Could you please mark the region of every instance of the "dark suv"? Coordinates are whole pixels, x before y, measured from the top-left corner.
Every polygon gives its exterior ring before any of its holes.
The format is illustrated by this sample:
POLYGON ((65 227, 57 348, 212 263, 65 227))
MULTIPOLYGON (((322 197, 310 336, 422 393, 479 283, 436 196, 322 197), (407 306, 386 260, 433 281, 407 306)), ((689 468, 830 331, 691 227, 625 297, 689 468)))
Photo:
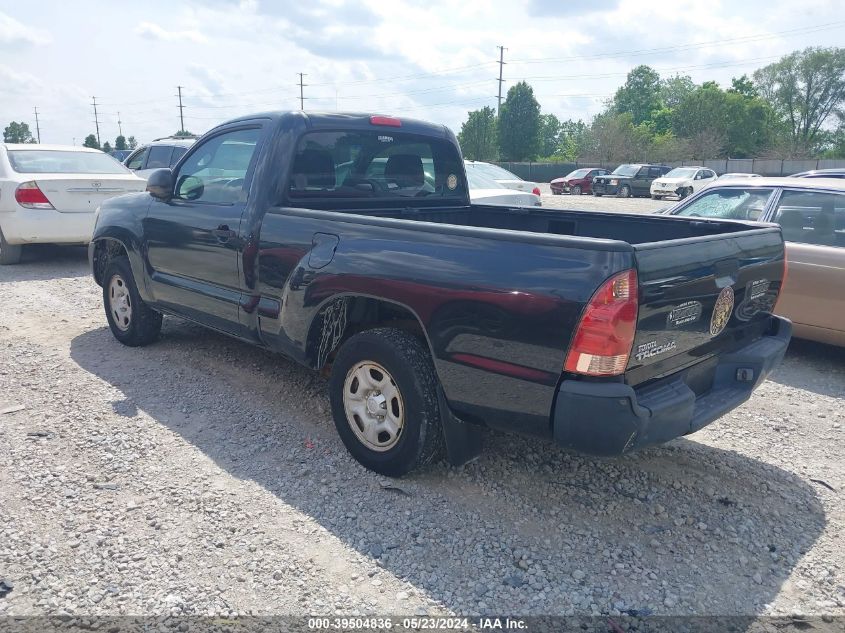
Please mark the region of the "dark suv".
POLYGON ((650 196, 650 187, 653 181, 669 172, 672 168, 665 165, 641 164, 623 164, 618 167, 610 174, 595 178, 592 184, 592 192, 594 196, 613 195, 624 198, 634 196, 650 196))

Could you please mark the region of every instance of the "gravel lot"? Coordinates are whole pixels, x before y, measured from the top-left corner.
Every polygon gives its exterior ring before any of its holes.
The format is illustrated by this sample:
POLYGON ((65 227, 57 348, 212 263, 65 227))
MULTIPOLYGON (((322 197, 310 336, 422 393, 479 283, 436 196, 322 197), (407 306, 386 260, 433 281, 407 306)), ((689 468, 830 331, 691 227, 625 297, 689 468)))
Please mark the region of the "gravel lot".
MULTIPOLYGON (((0 268, 0 576, 15 586, 0 602, 0 614, 188 614, 421 613, 612 614, 633 610, 663 614, 845 614, 844 444, 845 350, 795 342, 784 365, 749 403, 694 436, 620 459, 600 460, 569 453, 542 441, 489 433, 482 458, 457 470, 442 463, 400 481, 388 481, 360 468, 345 452, 331 422, 324 380, 289 362, 192 325, 167 317, 161 342, 140 350, 120 346, 106 327, 98 288, 89 277, 83 249, 44 248, 31 251, 22 265, 0 268)), ((645 208, 653 201, 547 196, 544 200, 564 207, 645 208)))

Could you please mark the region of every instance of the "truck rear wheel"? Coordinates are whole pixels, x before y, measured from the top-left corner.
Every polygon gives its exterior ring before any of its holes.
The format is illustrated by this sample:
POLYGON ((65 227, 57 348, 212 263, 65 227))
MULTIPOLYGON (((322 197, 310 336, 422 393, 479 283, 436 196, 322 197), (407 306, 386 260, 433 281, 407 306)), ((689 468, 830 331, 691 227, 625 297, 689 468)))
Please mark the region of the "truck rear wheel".
POLYGON ((128 259, 124 257, 118 257, 108 261, 103 278, 103 302, 110 329, 117 340, 125 345, 133 347, 148 345, 158 338, 162 324, 162 315, 146 305, 139 295, 128 259))
POLYGON ((22 254, 22 245, 12 245, 7 243, 1 231, 0 232, 0 265, 10 265, 17 264, 20 262, 22 254))
POLYGON ((330 398, 334 422, 344 445, 356 460, 368 469, 387 476, 398 477, 442 457, 444 445, 437 391, 438 381, 429 351, 420 339, 406 332, 393 328, 379 328, 354 335, 341 347, 333 364, 330 382, 330 398))

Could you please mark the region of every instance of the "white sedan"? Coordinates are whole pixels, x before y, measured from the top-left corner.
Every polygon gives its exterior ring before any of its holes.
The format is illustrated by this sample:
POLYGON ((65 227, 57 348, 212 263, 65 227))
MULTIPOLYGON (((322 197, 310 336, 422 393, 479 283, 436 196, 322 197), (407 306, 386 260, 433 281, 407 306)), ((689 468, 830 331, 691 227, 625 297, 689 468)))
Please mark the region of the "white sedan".
POLYGON ((0 144, 0 264, 14 264, 20 261, 23 245, 34 243, 84 244, 89 242, 93 231, 95 210, 104 200, 127 193, 145 191, 145 182, 110 156, 98 150, 73 146, 30 144, 0 144))
POLYGON ((467 177, 471 202, 478 204, 511 206, 541 206, 541 196, 534 194, 510 189, 485 176, 477 170, 469 169, 467 173, 467 177))
POLYGON ((680 200, 699 191, 717 179, 714 171, 703 167, 678 167, 670 171, 665 175, 653 180, 650 189, 651 198, 659 200, 667 196, 677 196, 680 200))
POLYGON ((532 193, 538 196, 542 195, 538 183, 523 180, 518 176, 494 164, 478 161, 465 160, 465 166, 468 174, 475 171, 507 188, 532 193))

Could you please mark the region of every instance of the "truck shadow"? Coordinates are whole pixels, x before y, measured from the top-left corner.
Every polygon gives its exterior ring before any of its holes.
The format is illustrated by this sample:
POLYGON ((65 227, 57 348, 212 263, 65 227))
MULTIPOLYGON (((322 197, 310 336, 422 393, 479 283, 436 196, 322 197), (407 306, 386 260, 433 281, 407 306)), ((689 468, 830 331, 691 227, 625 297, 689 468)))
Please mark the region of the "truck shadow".
POLYGON ((487 433, 484 455, 461 469, 438 464, 402 480, 388 481, 363 469, 346 454, 330 418, 325 380, 297 365, 190 324, 166 318, 162 342, 144 349, 128 349, 115 342, 106 327, 87 332, 72 340, 71 357, 78 365, 123 392, 113 405, 118 414, 133 417, 139 409, 192 444, 233 477, 257 483, 281 501, 309 516, 347 546, 375 559, 387 571, 408 582, 445 607, 458 612, 561 614, 622 611, 711 614, 757 614, 782 591, 792 592, 789 574, 823 531, 827 519, 816 492, 791 472, 740 453, 684 439, 620 459, 603 460, 572 454, 542 440, 487 433), (680 588, 686 596, 671 595, 680 588))
POLYGON ((785 358, 781 366, 768 377, 770 381, 827 396, 841 398, 845 397, 845 348, 799 339, 792 339, 785 358))

